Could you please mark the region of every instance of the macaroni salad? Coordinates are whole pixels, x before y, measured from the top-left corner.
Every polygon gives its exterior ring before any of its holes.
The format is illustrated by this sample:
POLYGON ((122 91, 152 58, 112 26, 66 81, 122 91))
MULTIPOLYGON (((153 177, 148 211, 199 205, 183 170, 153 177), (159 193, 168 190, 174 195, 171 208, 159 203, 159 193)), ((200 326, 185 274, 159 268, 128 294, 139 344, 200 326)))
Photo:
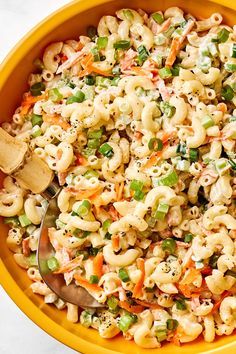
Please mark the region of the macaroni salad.
POLYGON ((221 13, 214 13, 208 19, 198 20, 175 6, 149 15, 142 10, 122 9, 116 12, 116 16, 103 16, 96 27, 89 27, 87 36, 80 35, 78 40, 52 43, 46 48, 41 59, 35 61, 35 72, 29 76, 29 91, 25 93, 20 107, 16 110, 11 123, 4 122, 1 127, 18 139, 27 143, 29 151, 34 151, 54 172, 62 188, 57 200, 61 212, 54 227, 49 230, 50 241, 55 249, 55 255, 46 263, 51 272, 63 274, 67 285, 73 282, 85 288, 96 300, 105 305, 104 309, 79 311, 77 306, 62 301, 43 283, 37 267, 36 254, 40 223, 45 205, 44 198, 19 187, 10 175, 6 177, 0 195, 0 213, 10 227, 6 241, 18 265, 24 268, 32 282, 32 291, 43 296, 46 303, 52 303, 59 309, 66 307, 68 320, 97 329, 103 338, 111 338, 120 334, 144 348, 157 348, 167 341, 177 344, 193 341, 202 334, 206 342, 213 342, 216 336, 230 335, 236 327, 236 213, 235 208, 236 186, 236 29, 223 24, 221 13))

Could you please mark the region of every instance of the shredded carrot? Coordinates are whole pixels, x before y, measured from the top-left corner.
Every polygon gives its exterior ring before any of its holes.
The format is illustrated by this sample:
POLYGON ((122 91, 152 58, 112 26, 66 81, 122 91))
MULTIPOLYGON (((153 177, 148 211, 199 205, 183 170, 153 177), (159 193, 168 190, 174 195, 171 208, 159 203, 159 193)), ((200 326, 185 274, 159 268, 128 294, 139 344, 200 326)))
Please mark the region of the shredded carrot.
POLYGON ((174 63, 176 59, 176 57, 181 48, 182 45, 188 34, 191 30, 194 25, 195 22, 193 21, 189 21, 180 38, 173 38, 171 45, 169 54, 166 60, 165 66, 172 66, 174 63))
POLYGON ((192 291, 189 285, 179 284, 178 283, 178 288, 184 296, 188 298, 192 297, 192 291))
POLYGON ((211 314, 215 313, 219 308, 221 304, 224 299, 225 298, 231 294, 230 291, 224 291, 221 296, 220 300, 217 301, 214 305, 210 313, 211 314))
POLYGON ((186 272, 184 276, 184 277, 180 282, 181 285, 186 285, 190 284, 200 275, 200 271, 195 268, 190 268, 186 271, 188 272, 186 276, 186 272))
POLYGON ((137 266, 138 268, 141 272, 140 278, 139 279, 135 285, 133 292, 133 297, 137 297, 141 295, 145 276, 145 270, 144 259, 142 258, 138 258, 137 261, 137 266))
POLYGON ((191 258, 191 256, 188 261, 183 268, 182 273, 184 273, 188 270, 187 269, 195 267, 195 263, 194 262, 191 258))
POLYGON ((122 197, 124 186, 124 182, 123 180, 120 184, 118 183, 115 184, 116 198, 117 201, 119 201, 123 198, 122 197))
POLYGON ((58 149, 57 152, 56 156, 57 160, 60 160, 63 154, 63 153, 62 149, 58 149))
POLYGON ((26 115, 33 104, 42 99, 46 96, 44 95, 37 96, 33 96, 29 93, 26 93, 24 96, 24 98, 21 104, 22 108, 20 114, 22 115, 26 115))
POLYGON ((211 267, 206 265, 207 266, 205 266, 201 269, 200 270, 201 274, 206 275, 211 275, 212 273, 212 268, 211 267))
POLYGON ((136 299, 134 300, 140 305, 144 307, 147 307, 153 309, 158 309, 162 308, 156 303, 153 303, 140 300, 136 299))
POLYGON ((217 110, 222 111, 220 112, 226 113, 227 111, 227 105, 224 103, 222 102, 217 105, 217 110))
POLYGON ((75 162, 77 166, 78 165, 85 166, 87 165, 87 161, 85 157, 82 155, 78 153, 77 153, 75 162))
POLYGON ((170 26, 171 22, 171 18, 168 18, 167 20, 162 23, 158 29, 157 33, 155 34, 158 34, 163 32, 167 30, 170 26))
POLYGON ((103 268, 102 270, 103 264, 103 255, 101 252, 99 253, 94 257, 93 262, 93 274, 98 276, 99 278, 101 277, 103 273, 103 268))
POLYGON ((43 120, 45 123, 49 123, 53 125, 57 125, 61 126, 64 130, 68 130, 66 129, 70 128, 70 124, 69 123, 65 121, 61 118, 59 116, 53 115, 44 114, 43 116, 43 120))
POLYGON ((59 274, 69 272, 73 270, 81 264, 82 255, 81 257, 81 255, 77 257, 72 260, 65 265, 59 268, 58 270, 53 273, 55 274, 59 274))
POLYGON ((173 344, 177 346, 181 346, 180 337, 181 337, 180 332, 179 334, 176 330, 176 332, 172 338, 171 342, 173 342, 173 344))
POLYGON ((118 251, 120 247, 120 238, 118 234, 114 234, 114 236, 113 234, 111 238, 112 242, 112 247, 114 251, 118 251))
POLYGON ((149 71, 144 69, 145 68, 132 66, 131 69, 136 75, 141 76, 147 76, 151 73, 149 71))
POLYGON ((88 66, 90 73, 93 72, 100 75, 109 77, 114 76, 111 73, 111 72, 100 70, 102 69, 97 68, 95 64, 94 63, 90 65, 89 64, 89 68, 88 66))
POLYGON ((93 284, 89 283, 86 279, 82 278, 80 275, 76 274, 74 274, 74 278, 78 283, 81 286, 87 290, 91 292, 100 292, 104 290, 99 286, 97 284, 93 284))
POLYGON ((128 312, 135 313, 139 313, 143 311, 144 309, 144 307, 140 305, 131 305, 126 301, 119 301, 119 306, 124 309, 128 311, 128 312))
POLYGON ((111 216, 113 221, 117 221, 119 219, 119 215, 117 210, 115 209, 113 205, 111 205, 108 210, 108 211, 111 216))

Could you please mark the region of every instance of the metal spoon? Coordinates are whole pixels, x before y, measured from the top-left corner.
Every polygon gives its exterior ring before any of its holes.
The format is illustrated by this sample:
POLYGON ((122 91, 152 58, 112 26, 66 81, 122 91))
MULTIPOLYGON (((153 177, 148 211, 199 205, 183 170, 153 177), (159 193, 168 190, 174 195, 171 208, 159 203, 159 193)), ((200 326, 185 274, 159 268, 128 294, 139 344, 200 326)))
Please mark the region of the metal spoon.
POLYGON ((80 307, 86 307, 93 308, 104 307, 104 305, 99 303, 83 288, 74 284, 66 285, 64 278, 62 274, 53 274, 47 266, 47 260, 53 256, 55 252, 50 242, 48 235, 48 228, 55 226, 55 222, 60 212, 55 197, 58 193, 60 191, 60 187, 54 182, 42 195, 48 200, 48 205, 41 223, 40 234, 38 245, 37 256, 39 268, 40 273, 44 281, 51 290, 55 293, 62 299, 67 302, 69 302, 79 306, 80 307))
POLYGON ((0 168, 4 173, 9 174, 16 179, 20 186, 30 190, 34 193, 40 194, 46 199, 48 203, 43 216, 41 224, 37 255, 39 270, 43 280, 52 291, 60 298, 66 302, 70 302, 83 308, 95 308, 104 307, 104 305, 99 303, 83 288, 74 284, 66 285, 62 274, 53 274, 47 266, 47 260, 53 256, 55 252, 50 242, 48 235, 48 228, 55 226, 55 222, 60 212, 57 206, 56 198, 61 188, 55 180, 52 181, 52 172, 45 163, 34 154, 26 158, 27 149, 27 145, 11 136, 0 127, 0 168))

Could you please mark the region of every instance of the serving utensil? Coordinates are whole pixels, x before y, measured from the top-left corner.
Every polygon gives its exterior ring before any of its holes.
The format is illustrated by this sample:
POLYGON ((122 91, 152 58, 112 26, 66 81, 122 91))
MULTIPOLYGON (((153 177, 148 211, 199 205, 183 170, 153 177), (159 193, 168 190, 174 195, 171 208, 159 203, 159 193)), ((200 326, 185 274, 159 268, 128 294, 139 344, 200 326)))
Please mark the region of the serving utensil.
POLYGON ((66 286, 63 274, 53 274, 47 266, 47 261, 56 253, 50 241, 48 235, 49 228, 55 226, 55 222, 59 215, 60 211, 57 205, 56 198, 61 189, 54 177, 53 173, 49 168, 47 164, 34 153, 28 153, 28 148, 26 143, 16 139, 0 128, 0 168, 3 172, 12 176, 22 188, 27 189, 36 194, 41 194, 47 201, 42 219, 38 244, 37 256, 39 271, 44 281, 51 290, 60 298, 66 302, 70 302, 83 308, 93 308, 104 307, 104 305, 97 302, 84 288, 73 283, 66 286))

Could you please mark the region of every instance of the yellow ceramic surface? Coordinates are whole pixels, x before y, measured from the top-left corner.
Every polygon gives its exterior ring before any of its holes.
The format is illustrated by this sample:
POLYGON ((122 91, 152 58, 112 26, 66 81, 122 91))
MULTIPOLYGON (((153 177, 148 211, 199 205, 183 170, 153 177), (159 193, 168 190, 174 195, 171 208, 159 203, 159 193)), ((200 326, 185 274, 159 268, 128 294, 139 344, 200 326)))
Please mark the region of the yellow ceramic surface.
MULTIPOLYGON (((41 54, 46 45, 53 41, 64 40, 71 38, 77 38, 79 34, 86 33, 86 27, 91 24, 97 25, 99 19, 102 15, 114 13, 117 9, 122 7, 141 8, 149 12, 166 9, 171 6, 178 6, 198 17, 208 17, 213 11, 222 13, 227 24, 232 25, 236 23, 236 0, 230 0, 127 0, 77 0, 62 8, 43 21, 21 40, 5 60, 0 67, 0 117, 1 121, 9 120, 16 107, 20 102, 21 96, 25 89, 28 75, 33 69, 32 61, 41 54)), ((55 338, 74 349, 83 353, 96 354, 134 353, 139 354, 163 353, 168 354, 217 354, 222 353, 231 354, 236 353, 236 342, 234 336, 219 337, 214 343, 205 343, 202 339, 179 347, 168 344, 159 349, 153 350, 146 350, 138 347, 132 342, 126 341, 119 336, 111 340, 102 339, 95 330, 85 328, 78 324, 69 323, 66 319, 65 312, 57 310, 54 306, 46 305, 40 296, 33 294, 29 288, 30 282, 25 271, 18 267, 15 263, 11 253, 7 248, 5 241, 8 226, 2 224, 0 219, 0 276, 1 284, 12 299, 24 313, 43 329, 55 338)))

